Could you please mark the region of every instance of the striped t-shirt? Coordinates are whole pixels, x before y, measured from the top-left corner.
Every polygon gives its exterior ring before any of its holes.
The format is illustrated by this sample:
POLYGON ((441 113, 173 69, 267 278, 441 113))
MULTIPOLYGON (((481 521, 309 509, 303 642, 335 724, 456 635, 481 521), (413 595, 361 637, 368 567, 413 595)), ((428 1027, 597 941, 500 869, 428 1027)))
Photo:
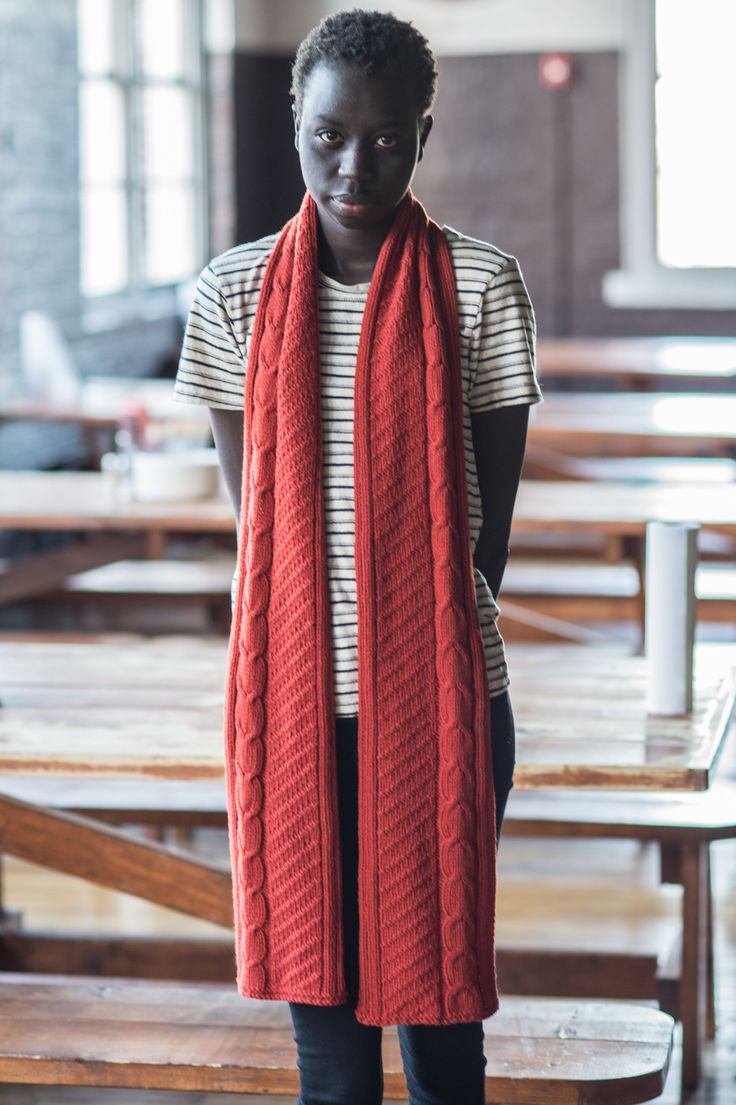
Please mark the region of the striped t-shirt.
MULTIPOLYGON (((494 246, 466 236, 445 225, 443 231, 449 245, 455 271, 460 328, 464 434, 471 551, 475 549, 483 518, 472 440, 471 411, 484 411, 507 405, 536 403, 542 398, 535 371, 535 317, 517 260, 494 246)), ((336 715, 358 715, 357 607, 354 550, 353 432, 354 372, 361 325, 369 284, 345 285, 319 274, 319 318, 324 497, 333 644, 333 666, 336 715)), ((257 241, 236 246, 212 260, 201 273, 187 324, 175 386, 176 398, 217 408, 243 409, 244 379, 251 331, 266 264, 278 235, 273 233, 257 241)), ((483 574, 475 568, 475 583, 490 695, 502 694, 509 683, 503 641, 496 624, 500 612, 483 574)))

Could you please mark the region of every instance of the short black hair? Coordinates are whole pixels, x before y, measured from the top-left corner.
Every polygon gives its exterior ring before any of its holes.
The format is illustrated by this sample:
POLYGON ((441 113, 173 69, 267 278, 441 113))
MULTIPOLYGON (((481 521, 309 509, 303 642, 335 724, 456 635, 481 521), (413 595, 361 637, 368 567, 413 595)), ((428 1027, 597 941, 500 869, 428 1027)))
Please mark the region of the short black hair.
POLYGON ((387 71, 413 73, 420 118, 430 112, 436 94, 437 74, 436 62, 427 40, 410 22, 402 21, 389 12, 371 11, 356 8, 327 16, 307 35, 298 48, 292 68, 291 92, 298 116, 301 115, 303 93, 309 74, 320 61, 340 61, 355 65, 369 75, 387 71))

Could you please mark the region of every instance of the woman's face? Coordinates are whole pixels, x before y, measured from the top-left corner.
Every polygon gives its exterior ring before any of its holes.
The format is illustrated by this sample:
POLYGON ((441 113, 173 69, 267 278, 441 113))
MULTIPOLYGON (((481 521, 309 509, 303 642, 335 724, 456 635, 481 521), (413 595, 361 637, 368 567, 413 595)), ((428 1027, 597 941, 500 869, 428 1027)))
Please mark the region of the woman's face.
POLYGON ((432 123, 431 117, 419 118, 415 92, 410 78, 403 75, 382 74, 367 76, 353 65, 337 62, 319 62, 309 75, 303 93, 301 118, 296 120, 296 140, 305 186, 316 202, 325 230, 331 223, 345 229, 373 231, 382 224, 390 224, 393 212, 408 190, 432 123))

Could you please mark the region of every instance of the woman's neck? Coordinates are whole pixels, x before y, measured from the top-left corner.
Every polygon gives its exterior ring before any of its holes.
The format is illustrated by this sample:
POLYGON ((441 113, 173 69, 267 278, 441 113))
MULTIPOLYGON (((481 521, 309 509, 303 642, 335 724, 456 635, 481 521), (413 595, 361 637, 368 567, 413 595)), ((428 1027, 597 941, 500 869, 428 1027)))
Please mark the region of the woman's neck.
POLYGON ((326 228, 320 218, 318 225, 318 262, 320 270, 326 275, 342 283, 349 285, 369 282, 382 246, 391 225, 379 225, 366 231, 349 230, 333 224, 326 228))

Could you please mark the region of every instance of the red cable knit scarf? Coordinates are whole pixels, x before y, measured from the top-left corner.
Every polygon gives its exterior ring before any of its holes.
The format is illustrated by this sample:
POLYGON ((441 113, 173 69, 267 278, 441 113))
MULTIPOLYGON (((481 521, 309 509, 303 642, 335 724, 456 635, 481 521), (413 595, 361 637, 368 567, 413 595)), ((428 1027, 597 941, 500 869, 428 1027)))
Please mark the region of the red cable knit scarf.
MULTIPOLYGON (((494 956, 495 840, 488 687, 479 625, 468 528, 458 323, 453 265, 441 230, 410 192, 399 206, 370 282, 356 366, 354 413, 355 551, 358 610, 360 991, 355 1015, 362 1024, 446 1024, 482 1019, 498 1009, 494 956)), ((331 629, 323 498, 316 205, 307 193, 297 215, 284 226, 268 262, 253 329, 245 389, 244 458, 238 586, 229 650, 225 732, 238 988, 243 996, 327 1005, 343 1005, 348 999, 344 978, 331 629)))

